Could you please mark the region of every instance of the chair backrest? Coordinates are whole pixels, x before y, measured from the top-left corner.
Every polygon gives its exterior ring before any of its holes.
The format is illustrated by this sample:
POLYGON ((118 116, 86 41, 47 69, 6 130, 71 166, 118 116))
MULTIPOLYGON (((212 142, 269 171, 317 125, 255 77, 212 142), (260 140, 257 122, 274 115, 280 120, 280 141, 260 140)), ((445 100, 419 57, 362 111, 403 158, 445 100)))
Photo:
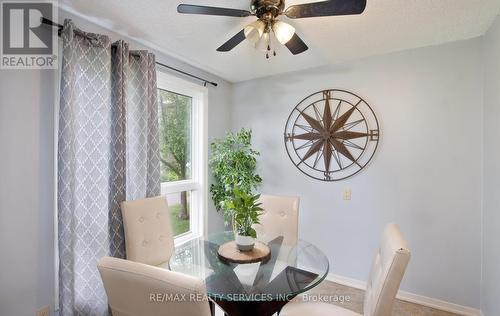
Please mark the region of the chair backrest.
POLYGON ((126 256, 128 260, 139 262, 152 265, 159 265, 168 261, 173 253, 174 245, 169 212, 166 199, 167 198, 163 196, 149 198, 122 202, 121 207, 124 227, 126 250, 126 256))
POLYGON ((384 232, 381 243, 373 261, 365 295, 364 304, 364 316, 387 316, 391 315, 393 304, 399 288, 402 279, 411 256, 408 245, 400 230, 396 224, 388 224, 384 232))
POLYGON ((111 257, 104 257, 99 260, 97 265, 108 297, 108 303, 114 316, 157 316, 166 315, 201 316, 210 316, 210 310, 202 280, 196 278, 149 265, 111 257))
POLYGON ((283 244, 294 245, 297 243, 298 235, 298 223, 299 201, 299 197, 287 196, 261 195, 259 202, 262 203, 263 212, 259 219, 260 224, 254 225, 258 238, 265 241, 269 241, 279 236, 284 236, 283 244))

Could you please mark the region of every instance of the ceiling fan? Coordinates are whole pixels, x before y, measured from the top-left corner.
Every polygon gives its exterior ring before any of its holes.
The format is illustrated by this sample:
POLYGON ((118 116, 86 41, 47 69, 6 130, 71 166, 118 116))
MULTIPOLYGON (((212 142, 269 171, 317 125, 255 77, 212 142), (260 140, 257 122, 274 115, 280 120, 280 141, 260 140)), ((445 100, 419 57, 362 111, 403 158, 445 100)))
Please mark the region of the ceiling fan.
MULTIPOLYGON (((266 52, 266 58, 270 58, 272 35, 273 33, 278 42, 286 46, 292 54, 296 55, 305 51, 309 48, 296 33, 293 26, 278 19, 279 15, 284 15, 292 19, 329 16, 361 14, 364 10, 366 6, 366 0, 329 0, 325 1, 293 5, 285 9, 285 0, 251 0, 250 11, 246 10, 206 6, 187 4, 180 4, 177 8, 178 13, 238 17, 256 16, 257 20, 251 23, 218 48, 217 51, 222 52, 226 52, 231 50, 247 38, 257 49, 266 52)), ((276 53, 274 50, 273 54, 275 57, 276 53)))

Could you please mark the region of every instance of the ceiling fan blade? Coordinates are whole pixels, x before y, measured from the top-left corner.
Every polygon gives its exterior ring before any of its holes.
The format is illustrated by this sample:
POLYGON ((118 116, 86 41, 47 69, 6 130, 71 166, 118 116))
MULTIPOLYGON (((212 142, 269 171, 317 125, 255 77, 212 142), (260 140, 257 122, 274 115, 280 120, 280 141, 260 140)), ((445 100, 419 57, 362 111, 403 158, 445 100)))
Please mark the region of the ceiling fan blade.
POLYGON ((242 30, 239 32, 218 48, 217 47, 217 51, 222 52, 226 52, 231 50, 239 44, 246 38, 244 32, 244 30, 242 30))
POLYGON ((213 7, 196 5, 186 4, 180 4, 177 8, 178 13, 191 14, 212 15, 221 16, 242 17, 246 17, 252 15, 252 13, 248 11, 244 10, 227 8, 213 7))
POLYGON ((293 19, 298 18, 318 17, 325 16, 350 15, 357 14, 361 14, 364 10, 366 6, 366 0, 327 0, 329 1, 316 2, 290 6, 284 13, 288 17, 293 19))
POLYGON ((301 53, 307 50, 309 48, 308 47, 296 33, 293 36, 285 45, 290 51, 293 55, 296 55, 301 53))

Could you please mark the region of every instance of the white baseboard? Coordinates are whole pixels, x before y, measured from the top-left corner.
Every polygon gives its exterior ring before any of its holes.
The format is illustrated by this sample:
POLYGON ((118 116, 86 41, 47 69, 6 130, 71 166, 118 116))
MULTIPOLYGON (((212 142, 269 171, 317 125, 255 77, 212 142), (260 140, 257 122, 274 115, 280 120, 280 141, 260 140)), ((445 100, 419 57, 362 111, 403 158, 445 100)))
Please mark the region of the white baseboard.
MULTIPOLYGON (((433 298, 428 297, 403 291, 399 291, 397 297, 398 299, 409 302, 433 308, 466 316, 483 316, 480 310, 475 308, 460 305, 433 298)), ((344 285, 354 288, 364 290, 366 289, 366 282, 350 278, 332 274, 328 274, 326 279, 333 282, 344 285)))
POLYGON ((329 273, 326 278, 329 282, 330 281, 343 285, 362 290, 364 291, 366 288, 366 282, 346 277, 329 273))

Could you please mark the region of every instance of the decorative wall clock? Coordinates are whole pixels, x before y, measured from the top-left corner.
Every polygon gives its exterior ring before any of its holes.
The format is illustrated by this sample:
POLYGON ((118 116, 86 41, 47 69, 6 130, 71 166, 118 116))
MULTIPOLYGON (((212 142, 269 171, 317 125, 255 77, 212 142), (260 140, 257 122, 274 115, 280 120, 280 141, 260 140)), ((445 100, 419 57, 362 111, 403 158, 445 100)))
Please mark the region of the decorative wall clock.
POLYGON ((362 170, 372 158, 377 148, 380 134, 378 121, 373 111, 366 101, 353 93, 343 90, 332 89, 318 92, 311 95, 302 100, 293 110, 286 123, 284 138, 287 152, 294 165, 303 173, 315 179, 326 181, 336 181, 348 178, 362 170))

